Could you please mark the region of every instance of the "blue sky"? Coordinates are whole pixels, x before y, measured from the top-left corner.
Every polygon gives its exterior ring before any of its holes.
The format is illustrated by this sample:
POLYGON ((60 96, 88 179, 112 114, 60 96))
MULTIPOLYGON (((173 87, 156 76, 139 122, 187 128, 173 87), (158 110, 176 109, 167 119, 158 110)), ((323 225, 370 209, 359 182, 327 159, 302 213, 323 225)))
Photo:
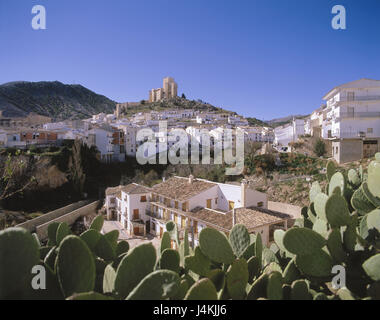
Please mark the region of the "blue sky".
POLYGON ((364 77, 380 79, 380 0, 345 1, 317 0, 110 0, 0 0, 0 83, 21 80, 31 81, 56 80, 66 83, 78 83, 120 102, 147 99, 149 89, 162 86, 162 77, 173 76, 179 84, 179 93, 184 92, 189 99, 200 99, 235 111, 246 116, 268 119, 294 114, 306 114, 320 106, 324 94, 334 86, 364 77), (31 26, 31 10, 34 4, 45 5, 47 12, 47 30, 34 31, 31 26), (337 4, 344 5, 347 11, 347 29, 336 31, 331 26, 331 8, 337 4))

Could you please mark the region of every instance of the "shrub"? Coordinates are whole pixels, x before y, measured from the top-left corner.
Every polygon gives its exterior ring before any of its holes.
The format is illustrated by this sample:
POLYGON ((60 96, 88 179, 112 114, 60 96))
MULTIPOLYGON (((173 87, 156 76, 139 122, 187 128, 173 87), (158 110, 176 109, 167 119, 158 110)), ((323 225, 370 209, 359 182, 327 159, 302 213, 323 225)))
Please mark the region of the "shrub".
POLYGON ((321 139, 319 139, 315 142, 314 147, 314 153, 319 157, 324 156, 326 153, 326 146, 323 140, 321 139))

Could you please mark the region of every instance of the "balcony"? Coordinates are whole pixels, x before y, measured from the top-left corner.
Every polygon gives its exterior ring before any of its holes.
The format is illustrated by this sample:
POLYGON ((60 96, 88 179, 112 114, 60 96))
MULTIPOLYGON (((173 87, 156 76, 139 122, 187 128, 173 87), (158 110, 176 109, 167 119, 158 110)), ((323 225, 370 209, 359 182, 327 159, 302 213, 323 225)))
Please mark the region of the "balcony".
POLYGON ((340 112, 339 117, 338 115, 335 119, 337 120, 342 119, 356 119, 375 118, 379 118, 380 120, 380 112, 340 112))

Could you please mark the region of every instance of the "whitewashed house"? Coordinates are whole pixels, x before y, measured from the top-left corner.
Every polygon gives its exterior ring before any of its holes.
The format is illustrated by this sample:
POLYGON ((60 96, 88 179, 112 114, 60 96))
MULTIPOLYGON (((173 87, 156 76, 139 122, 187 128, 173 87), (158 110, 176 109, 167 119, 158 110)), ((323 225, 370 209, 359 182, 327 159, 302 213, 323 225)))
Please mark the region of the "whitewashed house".
POLYGON ((275 134, 274 144, 278 145, 279 146, 287 146, 292 142, 296 142, 300 136, 305 134, 305 132, 304 119, 293 119, 292 122, 283 126, 278 127, 274 129, 274 136, 275 134))
POLYGON ((171 221, 176 223, 182 239, 184 235, 184 231, 188 229, 189 239, 193 244, 197 245, 199 232, 206 227, 213 228, 228 234, 234 225, 240 223, 245 225, 252 234, 260 233, 265 244, 269 244, 273 239, 273 234, 276 229, 287 229, 287 223, 291 216, 267 209, 268 202, 266 194, 254 190, 249 188, 247 183, 244 179, 241 185, 233 185, 218 183, 189 176, 188 178, 180 177, 173 177, 149 188, 134 184, 106 189, 106 203, 107 215, 109 219, 117 220, 127 229, 130 234, 138 234, 142 235, 147 232, 157 236, 161 237, 166 230, 166 222, 171 221))
POLYGON ((333 151, 333 156, 338 163, 343 163, 373 156, 379 150, 380 130, 380 80, 361 79, 356 81, 350 82, 334 88, 327 93, 323 98, 327 103, 322 125, 322 136, 326 139, 332 139, 333 151))

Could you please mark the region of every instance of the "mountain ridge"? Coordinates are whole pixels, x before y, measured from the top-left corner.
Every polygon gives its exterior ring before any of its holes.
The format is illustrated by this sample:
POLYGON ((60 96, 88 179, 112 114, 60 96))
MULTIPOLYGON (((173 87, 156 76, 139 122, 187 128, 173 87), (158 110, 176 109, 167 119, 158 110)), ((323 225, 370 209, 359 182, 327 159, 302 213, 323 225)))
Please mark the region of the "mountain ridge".
POLYGON ((64 84, 58 81, 42 81, 38 82, 20 81, 12 81, 0 85, 0 111, 3 111, 3 116, 12 117, 25 117, 30 113, 34 113, 45 116, 51 117, 55 120, 78 119, 82 119, 101 112, 110 113, 114 111, 116 106, 116 102, 102 95, 98 94, 79 84, 64 84))

